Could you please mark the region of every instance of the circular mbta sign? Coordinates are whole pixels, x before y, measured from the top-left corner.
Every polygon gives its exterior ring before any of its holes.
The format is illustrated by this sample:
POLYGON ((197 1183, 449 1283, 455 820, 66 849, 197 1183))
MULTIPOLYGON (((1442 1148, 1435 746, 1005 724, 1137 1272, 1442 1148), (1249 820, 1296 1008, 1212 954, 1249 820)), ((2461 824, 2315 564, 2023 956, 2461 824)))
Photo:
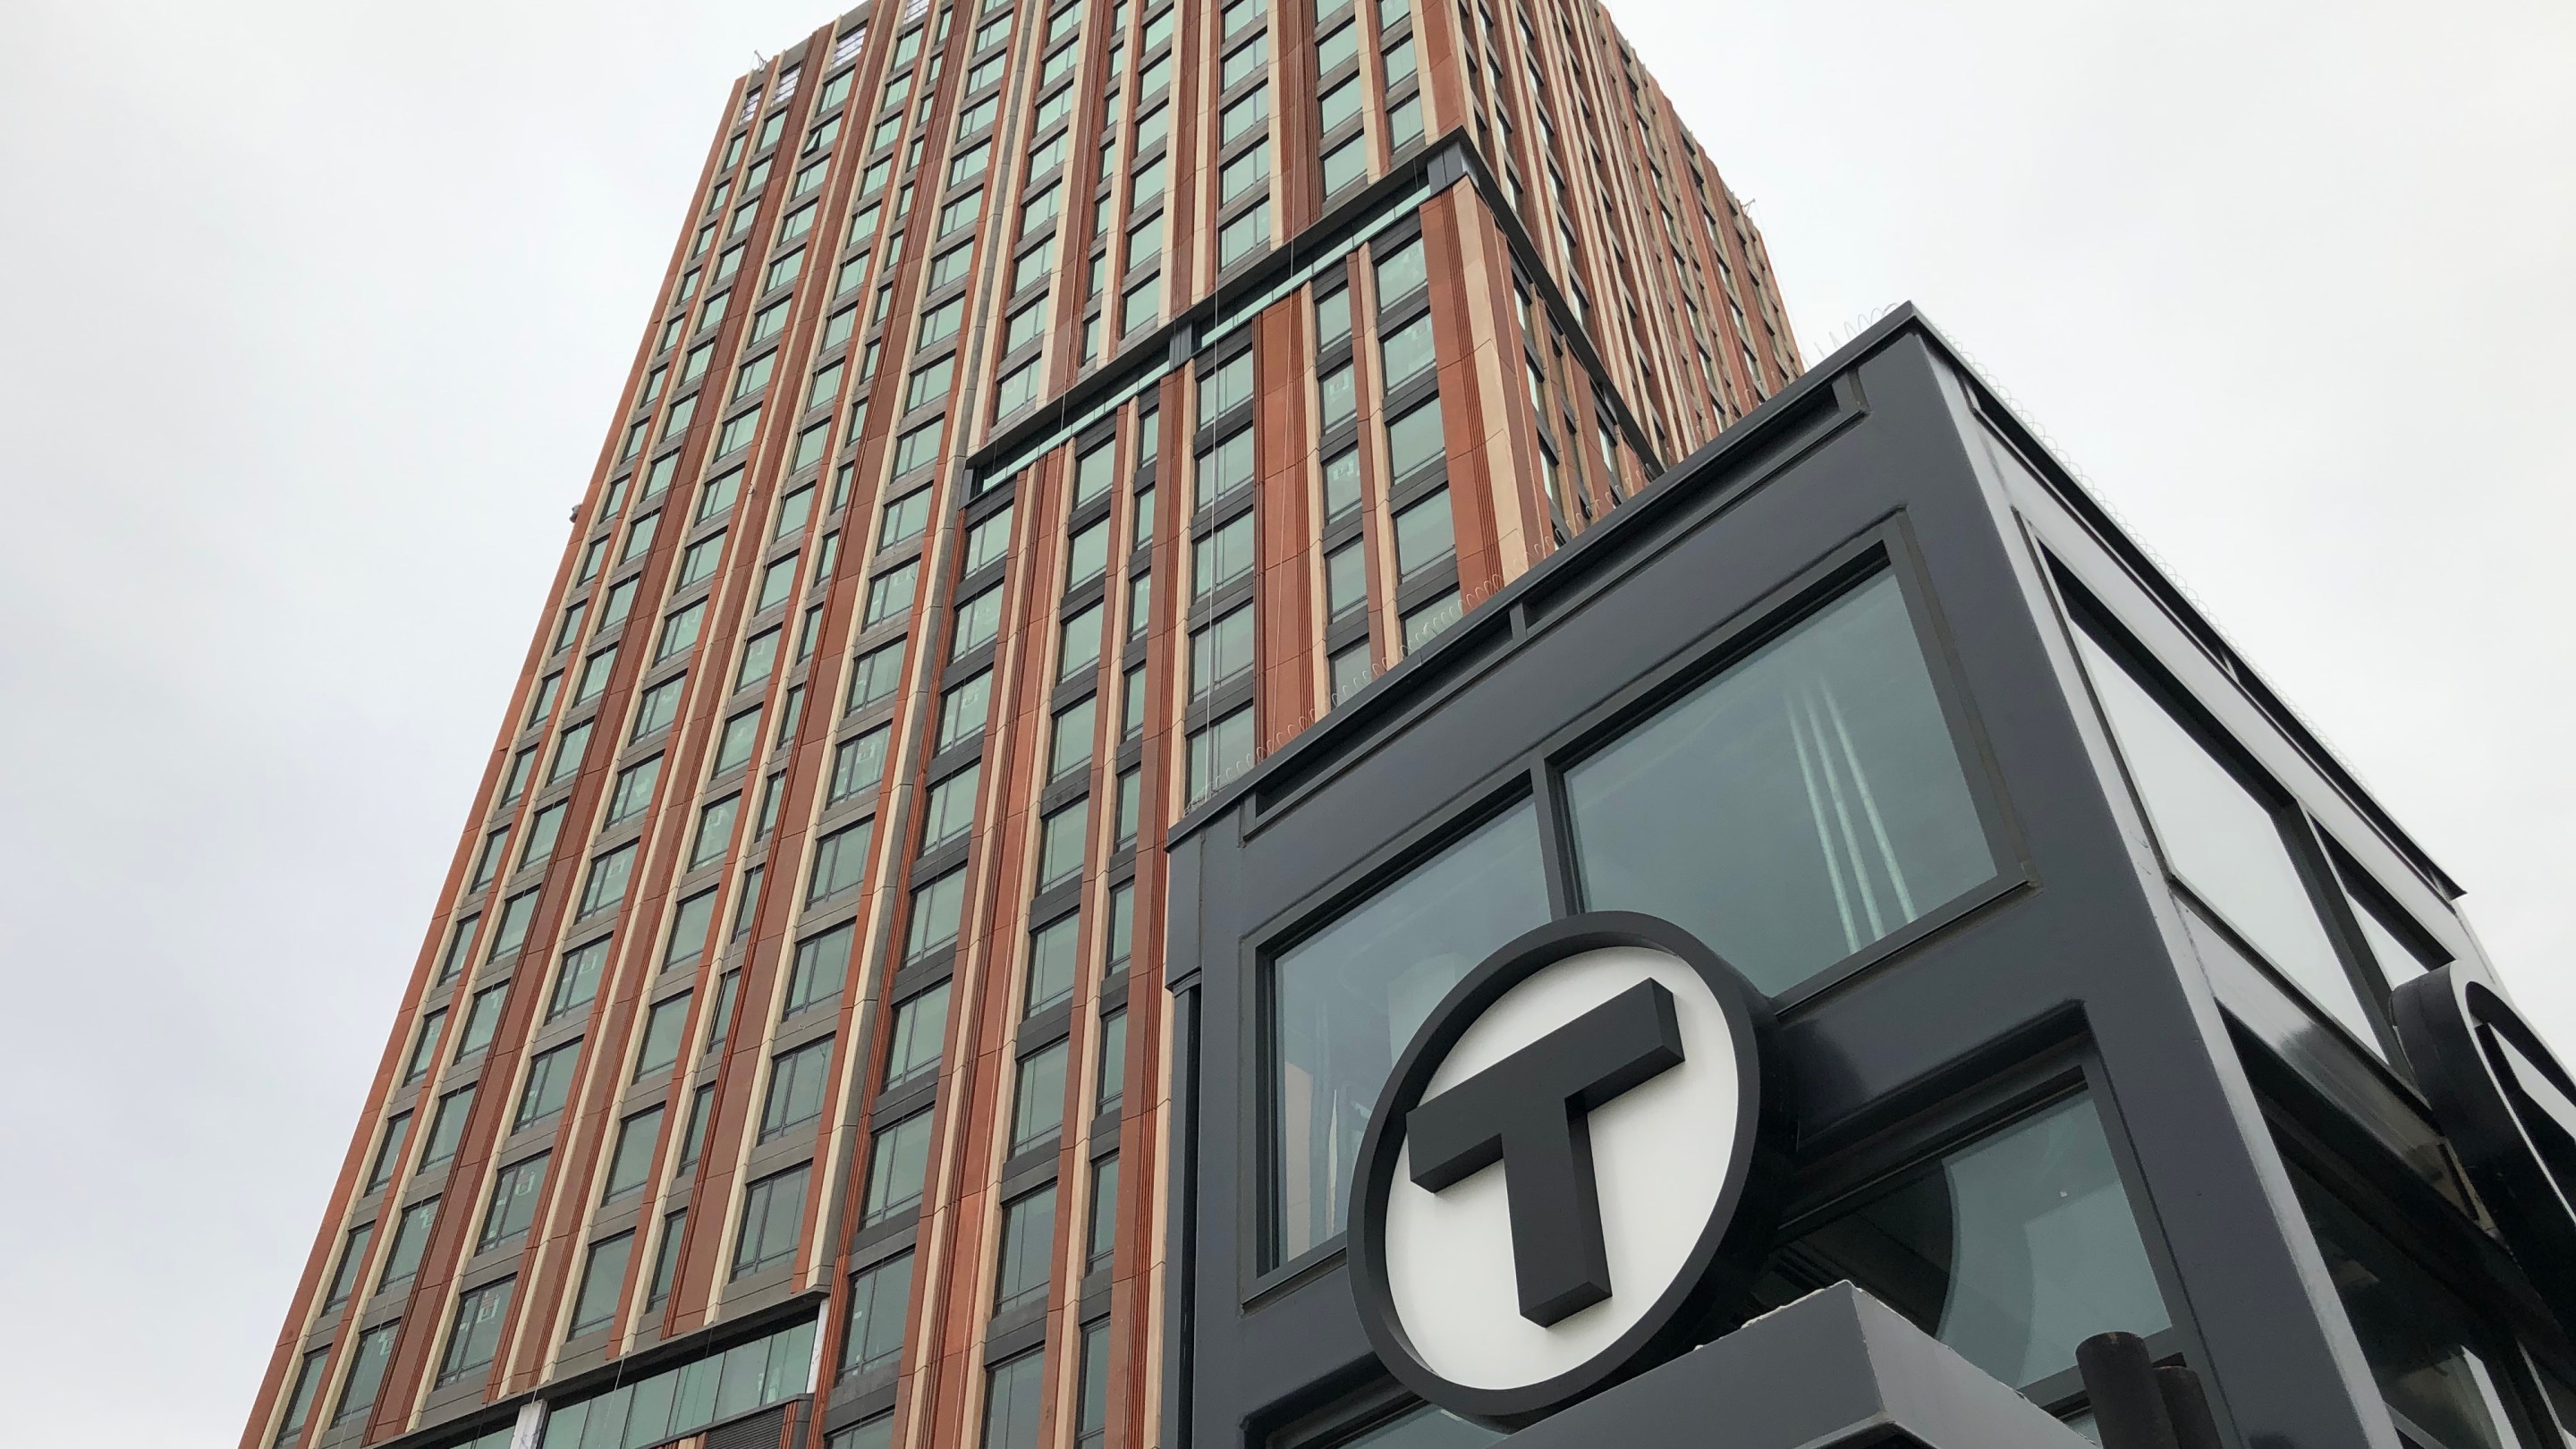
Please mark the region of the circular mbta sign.
POLYGON ((1434 1009, 1398 1061, 1364 1135, 1352 1206, 1351 1279, 1373 1348, 1404 1385, 1450 1410, 1502 1426, 1519 1426, 1686 1349, 1705 1330, 1739 1321, 1771 1239, 1788 1176, 1793 1125, 1768 1000, 1687 931, 1651 916, 1603 911, 1558 921, 1510 942, 1474 969, 1434 1009))
POLYGON ((2394 1014, 2405 1053, 2443 1131, 2518 1263, 2563 1327, 2576 1335, 2576 1081, 2501 994, 2452 963, 2408 982, 2394 993, 2394 1014))

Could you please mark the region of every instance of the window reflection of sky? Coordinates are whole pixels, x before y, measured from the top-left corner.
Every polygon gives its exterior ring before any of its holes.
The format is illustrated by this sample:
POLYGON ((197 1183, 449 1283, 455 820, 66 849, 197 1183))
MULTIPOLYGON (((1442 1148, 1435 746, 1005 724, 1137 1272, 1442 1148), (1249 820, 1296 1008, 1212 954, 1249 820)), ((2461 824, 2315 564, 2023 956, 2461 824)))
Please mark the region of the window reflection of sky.
POLYGON ((2026 1385, 2073 1367, 2075 1346, 2091 1334, 2117 1329, 2148 1336, 2171 1325, 2103 1132, 2089 1099, 2068 1100, 1946 1156, 1936 1167, 1784 1248, 1782 1265, 1800 1291, 1848 1277, 2006 1384, 2026 1385))
POLYGON ((1447 991, 1491 951, 1550 918, 1534 808, 1526 803, 1469 834, 1315 935, 1280 955, 1273 969, 1272 1006, 1277 1036, 1273 1210, 1268 1262, 1284 1262, 1342 1232, 1350 1174, 1377 1094, 1414 1031, 1447 991))

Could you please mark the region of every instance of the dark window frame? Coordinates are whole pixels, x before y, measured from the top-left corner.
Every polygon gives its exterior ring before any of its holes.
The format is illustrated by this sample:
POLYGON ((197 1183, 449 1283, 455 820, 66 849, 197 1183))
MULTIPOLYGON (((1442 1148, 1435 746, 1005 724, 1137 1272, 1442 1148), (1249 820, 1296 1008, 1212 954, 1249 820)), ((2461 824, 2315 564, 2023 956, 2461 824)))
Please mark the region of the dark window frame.
MULTIPOLYGON (((1986 732, 1957 671, 1955 651, 1901 516, 1895 516, 1827 554, 1579 714, 1443 808, 1413 824, 1327 882, 1243 933, 1238 962, 1245 1002, 1238 1049, 1247 1068, 1237 1139, 1250 1145, 1239 1169, 1240 1297, 1248 1307, 1341 1261, 1345 1238, 1332 1237, 1265 1269, 1260 1246, 1272 1241, 1272 1174, 1277 1156, 1275 966, 1279 957, 1466 835, 1526 801, 1535 801, 1550 916, 1560 918, 1584 909, 1568 813, 1565 773, 1667 706, 1722 675, 1766 645, 1882 575, 1895 580, 1995 868, 1986 880, 1774 995, 1774 1005, 1784 1013, 1904 954, 1927 937, 2024 890, 2034 881, 2029 856, 2010 811, 1986 732)), ((1255 818, 1291 807, 1306 791, 1290 790, 1271 800, 1254 797, 1255 818)), ((1597 580, 1579 596, 1616 584, 1615 575, 1597 580)), ((1578 606, 1571 595, 1557 609, 1578 606)))
MULTIPOLYGON (((2101 1128, 2170 1324, 2146 1339, 2151 1355, 2207 1363, 2145 1180, 2104 1069, 2091 1042, 2069 1039, 2079 1025, 2067 1020, 2058 1039, 2008 1061, 1985 1061, 1986 1071, 1965 1091, 1954 1081, 1920 1084, 1872 1104, 1865 1121, 1848 1123, 1801 1145, 1801 1163, 1774 1240, 1785 1245, 1900 1188, 1947 1157, 2071 1100, 2088 1100, 2101 1128)), ((2087 1403, 2080 1374, 2072 1367, 2016 1388, 2027 1398, 2060 1418, 2078 1411, 2087 1403)))

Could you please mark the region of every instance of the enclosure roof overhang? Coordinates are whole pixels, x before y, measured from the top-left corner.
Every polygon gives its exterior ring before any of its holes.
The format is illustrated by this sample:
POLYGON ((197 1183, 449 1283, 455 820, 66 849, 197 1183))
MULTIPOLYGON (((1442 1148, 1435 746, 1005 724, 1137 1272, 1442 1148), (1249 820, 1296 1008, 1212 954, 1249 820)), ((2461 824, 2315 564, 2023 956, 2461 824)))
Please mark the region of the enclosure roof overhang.
POLYGON ((1901 304, 1722 433, 1616 506, 1616 510, 1482 602, 1438 639, 1415 651, 1274 753, 1188 811, 1167 833, 1167 846, 1176 847, 1214 821, 1249 804, 1256 816, 1326 773, 1332 762, 1364 753, 1372 740, 1407 727, 1475 672, 1482 656, 1502 652, 1529 626, 1532 604, 1604 571, 1603 566, 1664 537, 1662 525, 1735 483, 1788 463, 1810 443, 1820 414, 1829 412, 1838 389, 1875 355, 1903 338, 1919 338, 1973 393, 1978 411, 2004 435, 2036 478, 2170 619, 2281 733, 2430 884, 2454 900, 2462 890, 2373 798, 2154 561, 1918 310, 1911 302, 1901 304))

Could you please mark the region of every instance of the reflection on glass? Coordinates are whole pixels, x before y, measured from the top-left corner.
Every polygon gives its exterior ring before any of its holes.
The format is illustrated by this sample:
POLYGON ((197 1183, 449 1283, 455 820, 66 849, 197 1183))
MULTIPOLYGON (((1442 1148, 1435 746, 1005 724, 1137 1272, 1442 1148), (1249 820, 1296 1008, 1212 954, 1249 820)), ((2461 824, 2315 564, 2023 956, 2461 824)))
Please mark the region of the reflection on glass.
POLYGON ((915 1258, 907 1252, 864 1271, 852 1279, 848 1324, 843 1338, 842 1372, 867 1374, 894 1364, 901 1353, 915 1258))
POLYGON ((876 1131, 872 1144, 862 1227, 875 1224, 917 1207, 923 1192, 933 1115, 926 1109, 876 1131))
POLYGON ((2346 901, 2368 951, 2382 976, 2391 988, 2400 986, 2431 969, 2417 951, 2394 934, 2374 909, 2359 896, 2348 891, 2346 901))
POLYGON ((999 1315, 1043 1300, 1049 1286, 1057 1193, 1051 1184, 1005 1205, 997 1263, 994 1314, 999 1315))
POLYGON ((1470 1422, 1435 1406, 1424 1405, 1337 1444, 1334 1449, 1479 1449, 1504 1437, 1499 1432, 1470 1422))
POLYGON ((882 1091, 889 1092, 917 1081, 937 1068, 944 1043, 950 983, 943 982, 900 1003, 890 1034, 882 1091))
POLYGON ((1549 919, 1534 807, 1525 803, 1462 839, 1283 954, 1272 965, 1270 985, 1274 1072, 1267 1266, 1284 1262, 1342 1233, 1350 1172, 1377 1093, 1417 1026, 1453 985, 1495 948, 1549 919))
POLYGON ((2292 1172, 2319 1248, 2385 1402, 2410 1439, 2445 1449, 2512 1449, 2523 1441, 2508 1428, 2494 1372, 2474 1347, 2465 1310, 2395 1252, 2375 1233, 2305 1174, 2292 1172))
POLYGON ((825 1449, 890 1449, 895 1416, 889 1411, 851 1428, 827 1436, 825 1449))
POLYGON ((2536 1374, 2555 1426, 2544 1426, 2543 1438, 2548 1427, 2555 1427, 2563 1444, 2576 1447, 2576 1392, 2550 1372, 2542 1371, 2536 1374))
POLYGON ((2118 1329, 2148 1336, 2171 1325, 2097 1116, 2087 1099, 2079 1095, 1949 1154, 1936 1167, 1791 1243, 1776 1258, 1763 1292, 1776 1302, 1849 1278, 2002 1382, 2021 1387, 2074 1367, 2076 1344, 2096 1333, 2118 1329))
POLYGON ((1991 878, 1995 866, 1895 579, 1882 573, 1639 725, 1566 773, 1566 786, 1586 903, 1592 908, 1643 910, 1687 927, 1767 993, 1783 991, 1991 878))
POLYGON ((2337 958, 2271 808, 2257 797, 2099 645, 2079 631, 2079 649, 2170 870, 2270 963, 2374 1050, 2378 1042, 2350 979, 2337 958))
POLYGON ((992 1367, 986 1387, 982 1449, 1037 1449, 1045 1389, 1042 1346, 992 1367))
POLYGON ((656 1444, 808 1391, 816 1323, 809 1320, 767 1336, 621 1386, 594 1397, 550 1409, 537 1441, 542 1449, 627 1449, 656 1444))

